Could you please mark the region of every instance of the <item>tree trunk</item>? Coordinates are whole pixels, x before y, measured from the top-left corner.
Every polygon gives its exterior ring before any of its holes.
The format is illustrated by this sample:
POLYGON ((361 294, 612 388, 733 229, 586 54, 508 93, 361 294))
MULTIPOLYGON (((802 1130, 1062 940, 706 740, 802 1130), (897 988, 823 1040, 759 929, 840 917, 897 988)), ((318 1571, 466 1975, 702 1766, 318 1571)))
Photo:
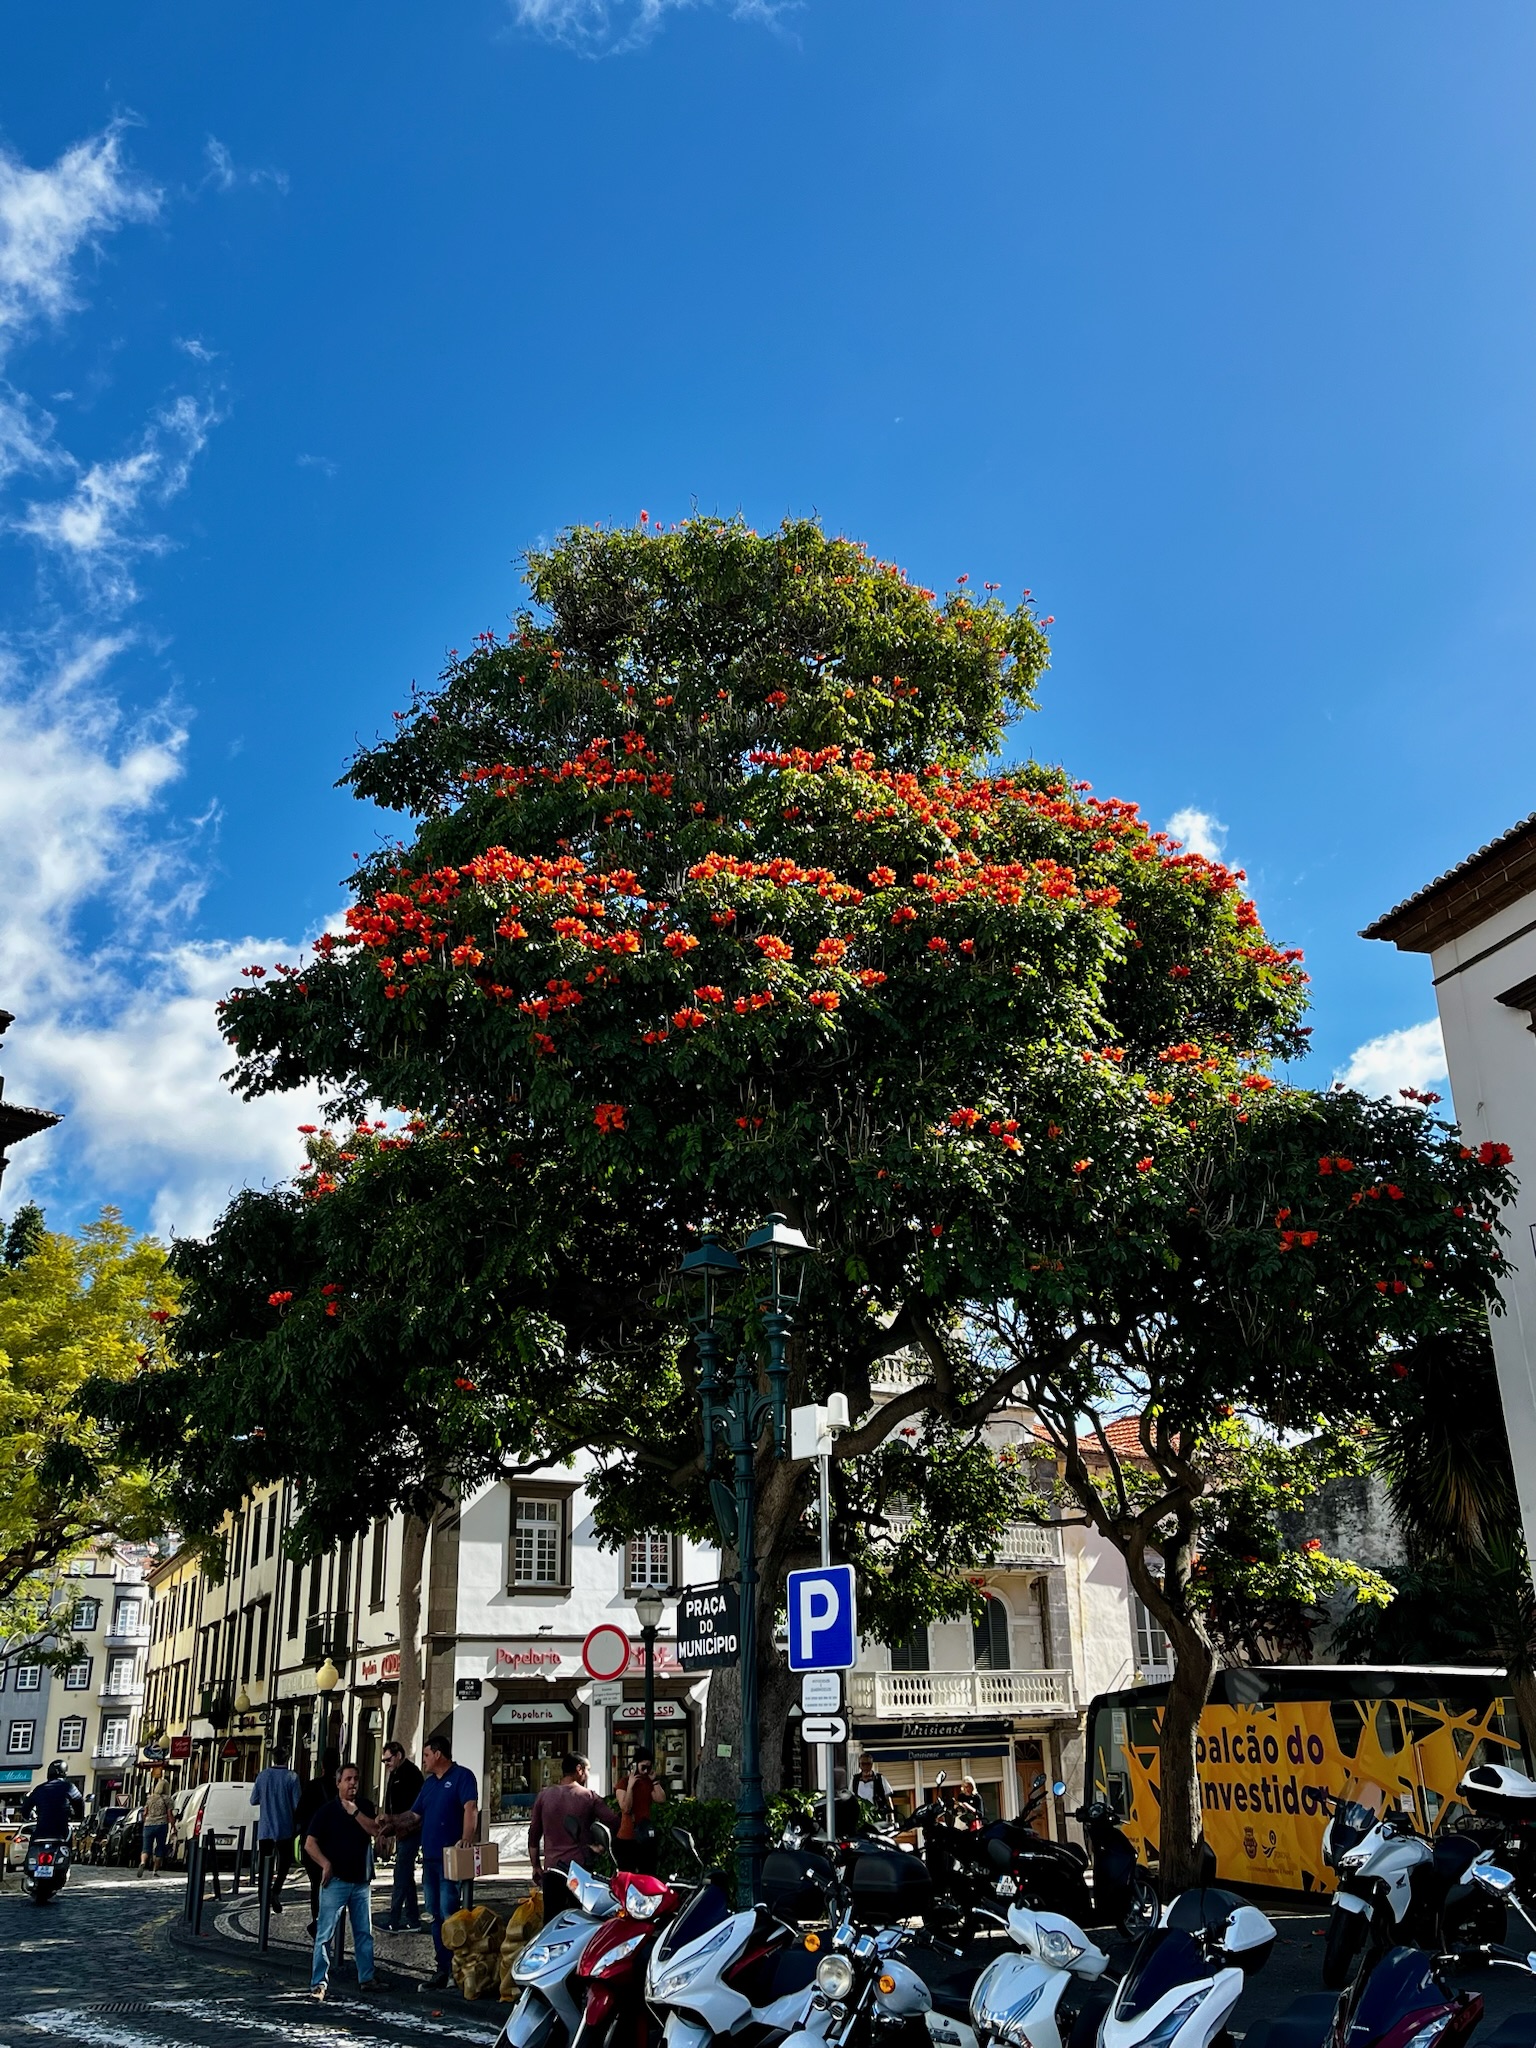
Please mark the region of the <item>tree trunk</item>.
POLYGON ((1515 1701, 1529 1757, 1536 1759, 1536 1672, 1516 1670, 1510 1674, 1509 1685, 1515 1701))
POLYGON ((400 1742, 409 1756, 415 1753, 420 1722, 423 1681, 421 1653, 421 1612, 424 1564, 430 1524, 424 1519, 406 1512, 402 1524, 399 1609, 400 1613, 400 1670, 393 1740, 400 1742))
POLYGON ((1174 1674, 1160 1732, 1159 1880, 1165 1902, 1202 1880, 1205 1844, 1196 1748, 1201 1713, 1209 1697, 1217 1666, 1216 1654, 1201 1627, 1185 1623, 1163 1621, 1175 1654, 1174 1674))

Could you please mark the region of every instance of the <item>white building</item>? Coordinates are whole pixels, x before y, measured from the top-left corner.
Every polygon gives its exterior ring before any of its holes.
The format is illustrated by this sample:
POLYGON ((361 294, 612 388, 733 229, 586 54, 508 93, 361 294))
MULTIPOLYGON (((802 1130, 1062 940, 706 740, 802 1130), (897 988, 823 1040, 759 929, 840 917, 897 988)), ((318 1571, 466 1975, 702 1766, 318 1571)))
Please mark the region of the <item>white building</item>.
POLYGON ((1503 1296, 1506 1313, 1491 1319, 1492 1337, 1528 1547, 1536 1554, 1536 1184, 1536 1048, 1530 1041, 1536 1026, 1536 820, 1533 814, 1368 926, 1361 935, 1429 956, 1457 1119, 1470 1143, 1501 1142, 1511 1146, 1523 1186, 1513 1215, 1503 1296))

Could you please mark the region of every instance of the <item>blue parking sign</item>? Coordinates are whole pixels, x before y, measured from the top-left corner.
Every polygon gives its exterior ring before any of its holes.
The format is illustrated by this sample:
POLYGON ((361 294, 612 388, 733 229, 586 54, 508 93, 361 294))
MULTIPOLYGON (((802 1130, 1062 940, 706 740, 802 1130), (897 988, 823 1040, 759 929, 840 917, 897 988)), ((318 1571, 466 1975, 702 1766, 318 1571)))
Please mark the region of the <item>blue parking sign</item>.
POLYGON ((787 1582, 789 1663, 793 1671, 851 1669, 857 1660, 857 1634, 854 1571, 851 1565, 832 1565, 789 1573, 787 1582))

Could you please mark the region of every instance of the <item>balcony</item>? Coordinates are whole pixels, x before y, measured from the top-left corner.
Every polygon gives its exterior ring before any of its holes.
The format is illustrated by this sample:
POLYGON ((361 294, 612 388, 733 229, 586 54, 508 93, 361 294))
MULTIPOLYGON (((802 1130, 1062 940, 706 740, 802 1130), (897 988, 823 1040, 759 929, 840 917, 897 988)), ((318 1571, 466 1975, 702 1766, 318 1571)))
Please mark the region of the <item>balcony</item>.
POLYGON ((130 1623, 120 1623, 115 1617, 105 1627, 105 1642, 108 1650, 119 1649, 124 1650, 148 1646, 150 1633, 147 1619, 130 1623))
POLYGON ((328 1657, 345 1673, 351 1645, 350 1623, 351 1618, 347 1609, 310 1615, 306 1618, 304 1632, 304 1662, 312 1667, 319 1665, 328 1657))
POLYGON ((114 1742, 108 1743, 98 1742, 91 1752, 91 1760, 93 1764, 126 1763, 131 1760, 133 1752, 126 1742, 114 1742))
MULTIPOLYGON (((1004 1526, 992 1551, 981 1563, 998 1568, 1020 1567, 1027 1569, 1063 1565, 1062 1535, 1059 1526, 1016 1522, 1004 1526)), ((887 1531, 890 1541, 895 1544, 904 1538, 912 1526, 912 1516, 898 1514, 887 1517, 887 1531)))
POLYGON ((1070 1672, 1063 1670, 1033 1671, 970 1671, 930 1671, 852 1672, 848 1680, 848 1703, 853 1712, 901 1720, 952 1720, 971 1716, 1060 1715, 1075 1712, 1070 1672))

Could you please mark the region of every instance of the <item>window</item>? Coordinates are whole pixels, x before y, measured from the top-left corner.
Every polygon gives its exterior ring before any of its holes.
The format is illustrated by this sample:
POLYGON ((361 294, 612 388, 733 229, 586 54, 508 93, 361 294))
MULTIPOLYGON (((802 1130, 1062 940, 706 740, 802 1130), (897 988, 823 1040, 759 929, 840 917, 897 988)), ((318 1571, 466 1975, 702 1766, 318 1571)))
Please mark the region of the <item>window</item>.
POLYGON ((230 1557, 229 1574, 231 1578, 238 1577, 242 1567, 245 1518, 242 1511, 233 1518, 230 1536, 230 1557))
POLYGON ((129 1691, 133 1685, 135 1660, 132 1654, 116 1654, 108 1658, 105 1685, 105 1691, 110 1694, 120 1694, 129 1691))
POLYGON ((561 1498, 536 1498, 519 1497, 515 1502, 513 1583, 520 1586, 557 1586, 563 1583, 564 1502, 561 1498))
POLYGON ((94 1631, 98 1625, 100 1612, 100 1602, 94 1599, 82 1599, 75 1604, 71 1624, 72 1630, 77 1633, 88 1633, 94 1631))
POLYGON ((373 1522, 370 1569, 370 1606, 375 1612, 383 1607, 386 1599, 388 1521, 382 1518, 373 1522))
POLYGON ((275 1493, 268 1502, 267 1528, 265 1552, 266 1559, 271 1559, 274 1553, 277 1531, 279 1500, 275 1493))
POLYGON ((258 1680, 265 1678, 269 1641, 269 1632, 271 1605, 270 1600, 264 1599, 258 1606, 258 1632, 255 1662, 255 1675, 258 1680))
POLYGON ((4 1660, 0 1660, 0 1692, 4 1692, 7 1673, 9 1669, 8 1663, 4 1660))
POLYGON ((86 1722, 83 1716, 64 1716, 59 1720, 57 1747, 61 1753, 68 1754, 81 1752, 84 1747, 86 1722))
POLYGON ((252 1663, 254 1652, 256 1611, 254 1604, 245 1609, 240 1674, 242 1683, 248 1682, 252 1674, 252 1663))
POLYGON ((928 1630, 925 1623, 913 1627, 906 1636, 889 1645, 892 1671, 926 1671, 930 1668, 928 1630))
POLYGON ((23 1661, 17 1664, 15 1675, 15 1688, 18 1692, 37 1691, 41 1689, 43 1665, 36 1661, 23 1661))
POLYGON ((253 1566, 259 1559, 263 1509, 262 1503, 258 1501, 253 1507, 251 1513, 251 1530, 250 1545, 251 1559, 253 1566))
POLYGON ((120 1597, 115 1601, 112 1628, 115 1634, 135 1634, 141 1629, 143 1610, 141 1601, 137 1598, 120 1597))
POLYGON ((35 1720, 15 1720, 10 1725, 7 1746, 7 1753, 13 1755, 25 1754, 31 1752, 35 1746, 36 1724, 35 1720))
POLYGON ((289 1568, 289 1595, 287 1621, 287 1635, 291 1640, 298 1635, 303 1579, 302 1567, 293 1563, 289 1568))
POLYGON ((99 1751, 103 1756, 118 1757, 127 1753, 128 1743, 129 1717, 125 1714, 109 1714, 102 1717, 99 1745, 99 1751))
POLYGON ((973 1622, 974 1667, 979 1670, 1008 1670, 1011 1664, 1008 1610, 1001 1600, 990 1596, 986 1598, 982 1618, 973 1622))
POLYGON ((65 1669, 64 1684, 66 1690, 88 1690, 90 1685, 93 1662, 92 1658, 83 1658, 72 1663, 65 1669))
POLYGON ((1171 1668, 1173 1661, 1167 1635, 1140 1598, 1133 1594, 1131 1604, 1135 1643, 1135 1656, 1138 1669, 1143 1672, 1171 1668))
POLYGON ((670 1535, 652 1533, 637 1537, 630 1542, 627 1549, 627 1583, 630 1590, 654 1587, 665 1589, 673 1584, 673 1544, 670 1535))

